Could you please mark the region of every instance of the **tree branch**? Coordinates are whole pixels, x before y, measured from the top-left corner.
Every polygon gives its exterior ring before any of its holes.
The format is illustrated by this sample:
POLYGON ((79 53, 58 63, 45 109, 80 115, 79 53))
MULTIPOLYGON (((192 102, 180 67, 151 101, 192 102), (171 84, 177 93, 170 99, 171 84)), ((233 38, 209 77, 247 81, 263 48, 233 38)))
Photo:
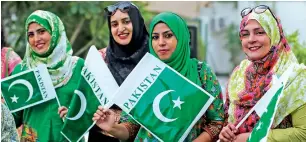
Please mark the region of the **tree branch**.
POLYGON ((76 29, 72 35, 70 39, 71 46, 73 46, 73 45, 81 30, 83 25, 84 25, 85 19, 86 18, 82 18, 78 25, 77 25, 76 29))
POLYGON ((90 40, 92 41, 89 41, 86 45, 81 48, 80 49, 79 51, 75 53, 75 56, 78 56, 88 49, 94 42, 94 39, 90 40))

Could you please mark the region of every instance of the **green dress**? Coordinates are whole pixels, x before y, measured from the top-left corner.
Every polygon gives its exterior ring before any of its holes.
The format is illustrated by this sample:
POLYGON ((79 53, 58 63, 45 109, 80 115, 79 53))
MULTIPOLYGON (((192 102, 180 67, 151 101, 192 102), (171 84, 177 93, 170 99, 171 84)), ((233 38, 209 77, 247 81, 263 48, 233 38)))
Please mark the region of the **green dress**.
MULTIPOLYGON (((27 44, 26 51, 22 62, 14 68, 13 74, 15 74, 30 69, 34 68, 41 64, 45 64, 57 94, 61 106, 65 106, 68 107, 75 90, 78 86, 80 80, 82 67, 84 66, 84 60, 78 57, 72 56, 73 51, 71 45, 66 36, 64 25, 58 16, 50 12, 41 10, 38 10, 34 12, 27 18, 25 28, 27 33, 29 25, 33 23, 37 23, 46 30, 51 37, 49 46, 47 51, 41 54, 37 53, 29 42, 27 44)), ((15 122, 18 127, 23 124, 23 128, 20 140, 23 141, 50 142, 58 142, 67 141, 60 132, 63 125, 63 121, 58 114, 58 110, 59 106, 56 99, 51 100, 43 103, 14 113, 15 122)), ((27 41, 29 41, 29 37, 27 35, 27 41)))
MULTIPOLYGON (((56 98, 46 102, 14 113, 14 116, 17 127, 19 127, 22 123, 23 127, 21 137, 21 141, 26 141, 47 142, 60 142, 67 141, 60 132, 63 125, 63 120, 59 117, 58 110, 58 104, 56 98)), ((73 71, 73 75, 72 76, 66 85, 60 87, 55 89, 58 97, 62 105, 68 108, 71 99, 74 93, 74 91, 77 87, 81 76, 80 77, 81 70, 84 65, 84 59, 79 58, 73 71)), ((26 70, 26 69, 21 70, 21 66, 20 64, 14 69, 13 74, 19 73, 20 72, 26 70)))

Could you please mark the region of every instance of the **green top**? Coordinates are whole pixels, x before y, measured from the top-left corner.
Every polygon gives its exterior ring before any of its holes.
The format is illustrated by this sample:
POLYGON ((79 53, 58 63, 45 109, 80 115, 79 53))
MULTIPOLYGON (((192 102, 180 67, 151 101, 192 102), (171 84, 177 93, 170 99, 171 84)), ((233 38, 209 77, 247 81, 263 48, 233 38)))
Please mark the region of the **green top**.
MULTIPOLYGON (((63 125, 63 120, 59 117, 58 110, 58 104, 55 98, 51 100, 43 103, 23 110, 15 113, 14 114, 15 121, 17 126, 23 124, 23 128, 21 137, 21 141, 26 141, 47 142, 59 142, 68 141, 60 133, 61 129, 63 125)), ((73 74, 68 83, 60 87, 55 89, 62 106, 66 106, 68 108, 70 101, 77 86, 81 76, 80 77, 81 70, 84 65, 84 60, 80 58, 76 62, 73 70, 73 74)), ((12 74, 16 74, 23 71, 28 70, 25 68, 21 68, 20 64, 16 66, 12 74)))
POLYGON ((293 127, 284 129, 271 129, 271 130, 268 135, 268 142, 290 142, 288 141, 296 142, 305 141, 306 139, 306 106, 304 103, 304 105, 300 107, 293 112, 291 114, 292 119, 292 123, 293 127))

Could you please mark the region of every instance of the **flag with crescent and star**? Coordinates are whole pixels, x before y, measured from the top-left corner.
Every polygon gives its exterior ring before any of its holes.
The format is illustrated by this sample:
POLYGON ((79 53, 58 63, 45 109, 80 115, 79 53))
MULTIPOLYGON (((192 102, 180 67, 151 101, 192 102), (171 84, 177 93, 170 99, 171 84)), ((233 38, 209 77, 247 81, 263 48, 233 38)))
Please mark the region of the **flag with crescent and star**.
POLYGON ((12 113, 27 108, 34 106, 55 98, 56 97, 56 93, 49 74, 45 65, 39 65, 39 66, 33 69, 22 72, 19 73, 8 77, 3 79, 1 82, 1 87, 2 95, 9 109, 12 113))
POLYGON ((81 74, 81 78, 78 89, 74 91, 74 95, 70 104, 67 115, 62 128, 61 132, 67 140, 71 142, 75 142, 80 141, 85 134, 92 128, 95 123, 92 119, 94 114, 100 105, 104 106, 105 108, 109 108, 112 104, 112 97, 115 92, 119 87, 115 80, 104 61, 103 61, 102 57, 94 45, 89 50, 87 57, 85 61, 85 65, 82 69, 81 74))
POLYGON ((129 75, 120 87, 118 91, 115 95, 114 102, 116 104, 124 111, 128 114, 137 122, 159 140, 167 142, 172 141, 180 142, 184 140, 194 125, 206 111, 214 99, 210 94, 177 72, 173 69, 150 54, 148 52, 129 75))

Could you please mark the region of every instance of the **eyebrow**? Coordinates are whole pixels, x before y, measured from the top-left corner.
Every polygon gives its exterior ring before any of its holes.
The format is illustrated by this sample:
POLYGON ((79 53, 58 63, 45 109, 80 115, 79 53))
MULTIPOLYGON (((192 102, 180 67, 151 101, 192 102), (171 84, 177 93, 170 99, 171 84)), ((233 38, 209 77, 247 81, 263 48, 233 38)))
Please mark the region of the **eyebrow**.
MULTIPOLYGON (((46 29, 42 27, 42 28, 37 29, 36 32, 40 32, 41 31, 46 30, 46 29)), ((27 33, 34 33, 34 31, 30 31, 27 33)))
MULTIPOLYGON (((130 20, 130 18, 129 17, 125 17, 119 20, 122 20, 120 21, 125 20, 130 20)), ((111 21, 111 23, 117 22, 117 18, 116 20, 111 21)))
MULTIPOLYGON (((169 33, 171 33, 171 30, 167 30, 167 31, 162 32, 162 34, 169 33)), ((160 34, 155 32, 154 32, 151 34, 160 34)))

